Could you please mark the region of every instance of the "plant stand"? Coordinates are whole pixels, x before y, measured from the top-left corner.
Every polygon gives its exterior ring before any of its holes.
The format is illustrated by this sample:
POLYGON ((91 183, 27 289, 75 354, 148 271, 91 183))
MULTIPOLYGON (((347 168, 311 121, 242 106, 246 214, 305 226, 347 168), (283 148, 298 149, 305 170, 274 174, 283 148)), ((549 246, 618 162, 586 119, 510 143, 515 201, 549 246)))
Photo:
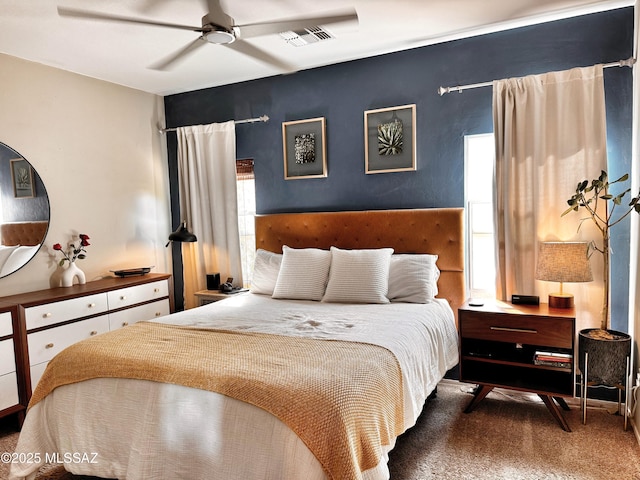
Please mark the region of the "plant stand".
POLYGON ((613 334, 615 338, 611 339, 593 338, 590 334, 597 329, 586 329, 579 332, 579 369, 581 373, 581 406, 583 418, 583 424, 586 424, 587 406, 587 391, 589 386, 606 386, 618 389, 618 415, 622 404, 622 390, 625 394, 624 409, 624 430, 627 431, 628 419, 628 400, 630 369, 631 337, 625 333, 609 330, 607 331, 613 334))

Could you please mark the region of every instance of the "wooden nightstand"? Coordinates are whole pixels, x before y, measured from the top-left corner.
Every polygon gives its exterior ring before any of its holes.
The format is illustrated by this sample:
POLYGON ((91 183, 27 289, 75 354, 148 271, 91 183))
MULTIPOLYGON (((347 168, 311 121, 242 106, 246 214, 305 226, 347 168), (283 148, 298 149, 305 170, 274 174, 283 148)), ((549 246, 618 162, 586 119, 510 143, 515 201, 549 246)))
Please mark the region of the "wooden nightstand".
POLYGON ((564 430, 571 431, 560 409, 569 409, 563 397, 573 397, 575 390, 575 364, 573 360, 575 335, 575 313, 573 309, 550 309, 547 304, 534 305, 516 305, 491 300, 478 307, 465 303, 459 310, 460 362, 460 381, 478 384, 474 396, 464 412, 470 413, 494 387, 499 387, 535 393, 539 395, 553 416, 564 430), (558 358, 557 362, 549 358, 558 358))
POLYGON ((235 293, 226 293, 215 290, 202 290, 195 293, 197 304, 199 306, 205 305, 211 303, 244 293, 249 290, 244 289, 233 292, 235 293))

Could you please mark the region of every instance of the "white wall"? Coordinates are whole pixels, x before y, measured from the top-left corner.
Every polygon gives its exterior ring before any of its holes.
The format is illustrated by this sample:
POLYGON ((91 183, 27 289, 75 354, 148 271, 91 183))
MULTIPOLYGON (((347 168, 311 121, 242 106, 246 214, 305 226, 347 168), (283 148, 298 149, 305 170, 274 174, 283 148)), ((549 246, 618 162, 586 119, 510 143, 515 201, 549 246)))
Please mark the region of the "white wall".
POLYGON ((29 264, 17 272, 0 279, 0 296, 48 288, 55 275, 59 258, 51 248, 54 243, 67 244, 72 233, 86 233, 92 238, 87 257, 78 263, 90 281, 110 274, 108 270, 141 266, 155 266, 153 272, 170 272, 169 251, 163 247, 170 230, 169 195, 165 140, 157 131, 157 124, 164 121, 163 99, 158 96, 0 54, 0 140, 24 156, 37 170, 48 192, 51 208, 51 222, 43 247, 29 264))

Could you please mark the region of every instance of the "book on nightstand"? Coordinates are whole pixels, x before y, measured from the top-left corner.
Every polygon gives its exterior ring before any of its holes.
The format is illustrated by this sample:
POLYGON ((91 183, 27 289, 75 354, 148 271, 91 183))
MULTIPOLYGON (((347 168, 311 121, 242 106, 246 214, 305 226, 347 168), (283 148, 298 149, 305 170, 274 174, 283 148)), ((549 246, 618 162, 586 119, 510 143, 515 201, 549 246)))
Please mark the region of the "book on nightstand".
POLYGON ((541 351, 536 351, 534 354, 534 365, 540 365, 551 366, 563 368, 571 368, 573 360, 573 354, 555 352, 541 351))

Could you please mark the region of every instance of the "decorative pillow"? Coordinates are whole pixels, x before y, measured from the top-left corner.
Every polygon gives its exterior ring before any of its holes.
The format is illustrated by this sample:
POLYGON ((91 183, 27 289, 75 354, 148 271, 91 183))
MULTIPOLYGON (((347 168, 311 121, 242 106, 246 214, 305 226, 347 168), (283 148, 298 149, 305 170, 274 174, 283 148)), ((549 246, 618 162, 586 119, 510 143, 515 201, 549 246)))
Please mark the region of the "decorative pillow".
POLYGON ((438 293, 437 283, 440 273, 436 263, 438 256, 429 254, 400 254, 392 256, 390 264, 389 277, 389 288, 387 296, 391 302, 420 303, 427 303, 433 299, 438 293))
POLYGON ((350 250, 343 250, 331 246, 331 266, 328 284, 322 302, 358 303, 389 303, 387 296, 390 261, 393 252, 393 248, 350 250))
POLYGON ((291 248, 285 245, 283 249, 283 254, 280 269, 272 296, 274 298, 281 298, 320 301, 324 294, 332 256, 330 251, 313 248, 299 249, 291 248))
POLYGON ((257 249, 254 264, 253 274, 251 282, 250 291, 253 293, 271 295, 273 294, 279 273, 283 255, 261 249, 257 249))
POLYGON ((40 244, 33 246, 19 246, 13 251, 0 270, 0 276, 4 276, 17 270, 32 258, 40 247, 40 244))

